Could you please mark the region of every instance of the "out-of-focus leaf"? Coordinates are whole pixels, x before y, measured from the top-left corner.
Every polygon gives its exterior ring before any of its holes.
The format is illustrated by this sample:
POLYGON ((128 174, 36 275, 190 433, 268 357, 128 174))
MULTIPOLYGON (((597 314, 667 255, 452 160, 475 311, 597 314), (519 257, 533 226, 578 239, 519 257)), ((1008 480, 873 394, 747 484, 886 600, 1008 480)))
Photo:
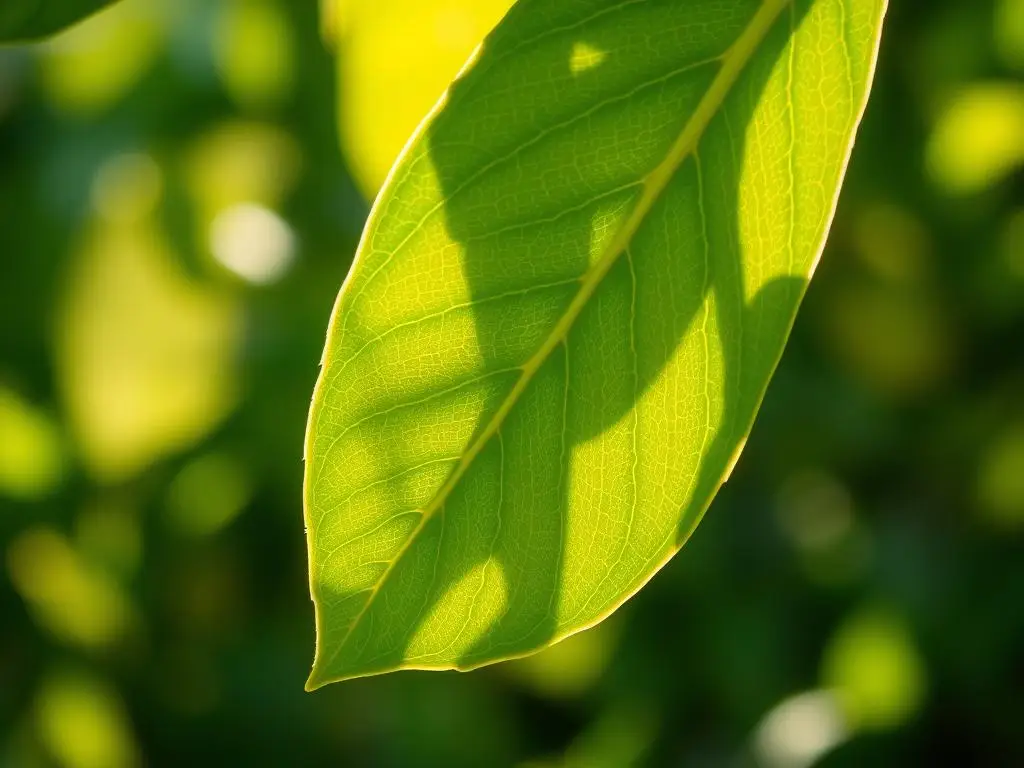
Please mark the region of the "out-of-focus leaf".
POLYGON ((209 226, 218 214, 233 206, 253 203, 276 209, 295 183, 302 159, 295 141, 288 133, 268 124, 256 122, 227 122, 216 126, 201 137, 188 152, 184 169, 189 191, 198 210, 197 217, 204 226, 209 226))
POLYGON ((1020 527, 1024 522, 1024 423, 1015 423, 998 436, 987 448, 983 455, 977 481, 977 496, 980 507, 992 522, 1009 528, 1020 527))
POLYGON ((94 117, 115 105, 132 90, 149 71, 163 49, 174 7, 170 0, 122 0, 75 27, 66 31, 39 47, 42 82, 47 99, 60 111, 77 116, 94 117))
POLYGON ((25 40, 38 38, 53 34, 68 26, 77 22, 116 1, 114 0, 4 0, 0 8, 0 41, 25 40))
POLYGON ((276 106, 286 97, 292 88, 295 66, 295 53, 292 32, 278 3, 267 0, 231 0, 222 5, 215 31, 214 52, 217 69, 230 96, 241 106, 250 110, 259 110, 276 106))
POLYGON ((242 466, 229 455, 213 453, 194 460, 181 471, 170 487, 167 512, 167 526, 185 535, 199 537, 214 534, 232 522, 248 503, 251 493, 251 483, 242 466))
POLYGON ((937 122, 927 148, 927 164, 933 180, 945 191, 955 194, 970 194, 979 192, 996 183, 1024 164, 1024 87, 1015 82, 978 83, 965 89, 951 101, 937 122))
POLYGON ((1006 65, 1018 70, 1024 70, 1024 0, 997 0, 993 27, 996 49, 1006 65))
POLYGON ((885 0, 702 0, 686 3, 522 0, 504 19, 405 151, 378 200, 332 319, 307 435, 306 516, 319 645, 309 685, 403 668, 464 669, 535 651, 602 620, 639 589, 684 543, 739 454, 821 250, 871 76, 885 0))
POLYGON ((58 640, 91 649, 108 647, 118 644, 137 622, 135 610, 118 582, 88 560, 59 533, 47 527, 37 527, 22 533, 10 545, 6 554, 6 563, 11 582, 27 603, 38 623, 58 640))
POLYGON ((827 332, 833 354, 849 367, 851 375, 861 380, 872 390, 889 398, 911 398, 932 390, 946 379, 956 356, 955 336, 938 298, 924 288, 887 285, 871 281, 851 279, 834 291, 832 312, 823 328, 827 332))
POLYGON ((44 678, 35 702, 35 721, 42 740, 59 765, 69 768, 133 768, 141 763, 139 748, 135 740, 128 714, 118 693, 107 681, 83 670, 71 669, 58 669, 44 678))
POLYGON ((61 479, 63 460, 59 433, 49 417, 22 400, 13 392, 0 386, 0 458, 0 493, 24 499, 34 499, 44 496, 55 488, 61 479))
POLYGON ((924 698, 927 680, 924 666, 905 622, 899 615, 883 609, 863 609, 849 617, 839 628, 826 649, 822 663, 822 675, 827 688, 837 694, 849 726, 854 729, 883 730, 900 725, 915 713, 924 698))
POLYGON ((106 482, 122 481, 156 460, 192 444, 225 417, 235 405, 237 389, 235 357, 242 331, 238 303, 228 294, 192 281, 182 271, 153 210, 161 194, 161 169, 147 155, 123 155, 109 160, 98 173, 92 196, 97 214, 73 263, 56 330, 57 362, 73 433, 87 467, 96 478, 106 482))
POLYGON ((406 140, 455 75, 468 56, 511 6, 511 0, 325 0, 329 33, 338 43, 338 104, 340 133, 344 150, 355 181, 365 196, 373 199, 406 140))

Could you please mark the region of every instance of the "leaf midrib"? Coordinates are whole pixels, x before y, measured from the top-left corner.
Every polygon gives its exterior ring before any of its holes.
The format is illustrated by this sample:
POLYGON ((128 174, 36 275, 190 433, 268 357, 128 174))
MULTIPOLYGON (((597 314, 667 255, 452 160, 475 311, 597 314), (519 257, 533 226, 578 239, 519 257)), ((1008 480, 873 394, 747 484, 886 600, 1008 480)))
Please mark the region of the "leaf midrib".
POLYGON ((702 135, 724 102, 727 95, 782 11, 793 0, 765 0, 741 34, 721 57, 722 65, 697 107, 663 160, 642 179, 643 191, 635 207, 600 257, 581 279, 580 288, 542 345, 521 367, 520 376, 491 418, 466 450, 448 478, 422 510, 420 520, 369 592, 366 602, 353 620, 332 656, 331 661, 339 655, 370 608, 385 582, 432 517, 443 509, 448 497, 485 446, 495 435, 533 378, 555 348, 564 342, 577 318, 620 256, 625 252, 639 228, 685 159, 695 150, 702 135))

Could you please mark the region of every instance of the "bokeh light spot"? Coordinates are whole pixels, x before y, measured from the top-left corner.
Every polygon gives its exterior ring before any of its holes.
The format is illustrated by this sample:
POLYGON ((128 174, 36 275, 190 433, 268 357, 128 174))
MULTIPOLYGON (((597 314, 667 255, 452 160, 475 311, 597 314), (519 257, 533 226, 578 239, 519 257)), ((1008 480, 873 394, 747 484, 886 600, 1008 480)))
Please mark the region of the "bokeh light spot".
POLYGON ((831 691, 817 690, 798 694, 783 700, 768 712, 756 729, 754 737, 754 750, 761 768, 808 768, 826 753, 844 741, 848 735, 845 719, 838 702, 831 691))
POLYGON ((853 243, 857 254, 874 275, 883 280, 904 284, 918 282, 926 275, 932 248, 930 233, 924 224, 908 210, 887 202, 876 202, 860 211, 855 220, 853 243))
POLYGON ((45 496, 59 484, 63 471, 63 452, 58 431, 50 417, 23 400, 10 390, 0 387, 0 493, 17 498, 31 500, 45 496))
POLYGON ((1024 527, 1024 424, 1017 423, 1011 425, 995 438, 982 454, 977 483, 977 498, 982 510, 993 523, 1008 527, 1024 527))
POLYGON ((1000 239, 1001 252, 1007 268, 1013 277, 1024 282, 1024 207, 1013 212, 1008 218, 1003 228, 1000 239))
MULTIPOLYGON (((86 465, 96 478, 110 483, 133 475, 160 457, 189 445, 205 434, 235 406, 237 386, 233 359, 242 333, 239 309, 229 295, 193 281, 183 272, 155 215, 126 220, 116 215, 113 221, 102 217, 93 224, 75 258, 57 318, 57 363, 72 428, 86 465)), ((120 158, 102 169, 95 185, 97 201, 104 207, 154 191, 153 171, 146 159, 120 158)))
POLYGON ((865 573, 870 553, 870 541, 862 526, 858 524, 850 491, 834 476, 821 470, 810 469, 795 473, 782 484, 777 495, 775 507, 780 528, 797 549, 804 572, 809 580, 827 586, 850 584, 865 573))
POLYGON ((512 662, 507 665, 506 671, 513 679, 548 699, 568 699, 583 695, 595 685, 607 667, 617 644, 618 634, 618 622, 614 619, 608 619, 594 628, 578 633, 535 654, 512 662))
POLYGON ((12 584, 28 605, 39 624, 59 640, 90 648, 108 647, 124 636, 133 621, 133 611, 127 598, 117 583, 105 573, 86 561, 70 544, 64 536, 49 528, 39 527, 24 532, 12 541, 7 552, 7 566, 12 584))
POLYGON ((877 393, 893 399, 910 398, 932 390, 945 379, 954 364, 955 338, 949 325, 949 316, 932 292, 921 286, 908 286, 852 279, 836 289, 831 309, 826 318, 831 350, 846 363, 852 374, 877 393))
POLYGON ((251 482, 243 466, 229 455, 218 453, 211 453, 190 462, 173 480, 168 493, 166 521, 169 527, 180 533, 190 536, 203 536, 212 535, 231 523, 244 508, 251 498, 251 482))
POLYGON ((275 106, 290 93, 295 69, 292 33, 277 2, 270 0, 228 0, 221 5, 219 17, 215 28, 214 55, 218 72, 229 94, 235 102, 246 109, 259 110, 275 106))
POLYGON ((62 768, 133 768, 142 762, 127 714, 117 692, 103 680, 83 671, 60 670, 49 674, 44 680, 37 694, 35 705, 35 720, 41 739, 62 768))
POLYGON ((118 102, 142 79, 162 50, 165 41, 169 6, 162 0, 122 0, 60 34, 39 48, 44 93, 55 107, 70 114, 86 117, 102 112, 118 102))
POLYGON ((817 551, 829 548, 851 532, 853 521, 853 505, 848 490, 832 476, 820 471, 806 471, 790 478, 780 490, 777 507, 782 528, 799 547, 806 550, 817 551))
POLYGON ((996 50, 1005 64, 1010 67, 1017 70, 1024 70, 1024 0, 997 0, 993 18, 994 22, 993 29, 996 50))
POLYGON ((94 178, 91 193, 91 201, 96 212, 105 219, 112 222, 130 222, 139 220, 153 213, 160 200, 162 194, 163 180, 160 168, 151 157, 143 153, 125 153, 111 158, 102 165, 94 178))
POLYGON ((952 100, 937 121, 927 147, 927 164, 930 175, 938 187, 951 194, 970 194, 979 192, 999 181, 1024 162, 1024 86, 1016 83, 993 82, 971 85, 952 100))
POLYGON ((851 729, 886 730, 902 725, 916 713, 924 699, 926 680, 925 668, 904 620, 893 612, 878 608, 869 608, 854 614, 842 624, 831 639, 825 651, 822 664, 822 676, 825 686, 836 693, 851 729))
POLYGON ((292 263, 295 253, 295 236, 290 226, 275 212, 261 205, 250 203, 241 203, 222 210, 214 219, 210 228, 210 250, 220 264, 248 282, 259 285, 270 284, 282 278, 292 263))
POLYGON ((85 505, 76 518, 74 539, 77 548, 89 561, 100 564, 107 570, 123 578, 129 578, 135 574, 142 562, 143 548, 143 538, 138 512, 129 500, 106 495, 85 505))

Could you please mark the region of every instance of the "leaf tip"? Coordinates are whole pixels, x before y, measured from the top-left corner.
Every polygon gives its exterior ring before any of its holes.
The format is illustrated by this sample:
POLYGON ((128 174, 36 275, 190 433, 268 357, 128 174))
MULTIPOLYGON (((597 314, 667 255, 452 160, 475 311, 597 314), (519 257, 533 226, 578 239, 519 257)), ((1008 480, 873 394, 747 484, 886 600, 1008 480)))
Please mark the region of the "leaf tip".
POLYGON ((305 692, 312 692, 327 685, 332 682, 337 681, 336 677, 330 675, 324 668, 319 651, 315 658, 309 675, 305 683, 304 688, 305 692))
POLYGON ((311 673, 304 685, 304 692, 310 693, 315 691, 324 686, 326 682, 317 677, 315 673, 311 673))

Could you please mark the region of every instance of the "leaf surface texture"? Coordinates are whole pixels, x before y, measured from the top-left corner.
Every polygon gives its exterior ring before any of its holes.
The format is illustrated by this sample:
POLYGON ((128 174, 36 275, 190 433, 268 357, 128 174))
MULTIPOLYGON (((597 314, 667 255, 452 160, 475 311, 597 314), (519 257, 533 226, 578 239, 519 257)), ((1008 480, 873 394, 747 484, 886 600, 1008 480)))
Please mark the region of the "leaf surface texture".
POLYGON ((602 620, 639 589, 682 546, 737 459, 824 243, 874 65, 885 0, 520 0, 490 36, 407 146, 378 198, 334 311, 306 437, 306 520, 318 641, 310 688, 332 681, 404 668, 466 669, 535 651, 602 620))

